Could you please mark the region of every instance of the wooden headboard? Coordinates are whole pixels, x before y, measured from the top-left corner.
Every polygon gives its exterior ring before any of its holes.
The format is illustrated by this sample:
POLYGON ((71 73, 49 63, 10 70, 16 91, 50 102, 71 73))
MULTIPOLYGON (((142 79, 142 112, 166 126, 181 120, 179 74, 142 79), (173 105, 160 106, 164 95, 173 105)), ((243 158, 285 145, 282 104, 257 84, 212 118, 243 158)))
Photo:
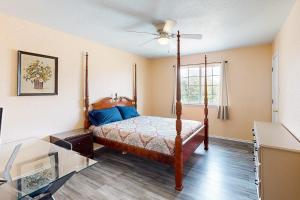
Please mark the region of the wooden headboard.
POLYGON ((106 97, 92 104, 92 109, 98 110, 100 109, 111 108, 117 106, 135 106, 135 101, 129 98, 125 97, 112 98, 110 97, 106 97))

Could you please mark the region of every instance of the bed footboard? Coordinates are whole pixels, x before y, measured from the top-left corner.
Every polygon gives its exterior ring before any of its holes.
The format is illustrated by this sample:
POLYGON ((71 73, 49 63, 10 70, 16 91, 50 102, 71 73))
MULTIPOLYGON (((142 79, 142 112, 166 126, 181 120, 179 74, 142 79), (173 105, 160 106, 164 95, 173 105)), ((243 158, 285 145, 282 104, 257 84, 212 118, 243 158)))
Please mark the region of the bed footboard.
POLYGON ((199 129, 186 140, 184 141, 183 146, 183 162, 187 161, 190 157, 201 144, 205 141, 205 127, 203 126, 199 129))

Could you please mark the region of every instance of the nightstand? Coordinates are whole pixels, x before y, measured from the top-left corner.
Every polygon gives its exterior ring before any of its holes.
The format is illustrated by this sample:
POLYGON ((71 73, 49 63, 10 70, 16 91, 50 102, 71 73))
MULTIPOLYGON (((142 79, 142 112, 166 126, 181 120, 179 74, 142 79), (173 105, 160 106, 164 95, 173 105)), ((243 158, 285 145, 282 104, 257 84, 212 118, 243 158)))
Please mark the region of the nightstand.
POLYGON ((77 152, 84 156, 89 157, 93 157, 94 153, 93 148, 93 134, 90 130, 80 129, 76 129, 78 130, 73 130, 61 133, 55 134, 50 136, 50 141, 51 143, 55 143, 59 145, 64 140, 65 144, 69 145, 72 150, 77 152))

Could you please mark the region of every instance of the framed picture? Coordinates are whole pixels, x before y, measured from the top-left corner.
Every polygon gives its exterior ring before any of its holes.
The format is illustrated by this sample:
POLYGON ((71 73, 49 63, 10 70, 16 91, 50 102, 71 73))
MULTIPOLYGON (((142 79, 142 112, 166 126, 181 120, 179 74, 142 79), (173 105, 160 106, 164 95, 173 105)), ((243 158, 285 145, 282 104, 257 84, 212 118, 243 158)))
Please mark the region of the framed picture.
POLYGON ((17 92, 18 96, 29 96, 52 95, 58 95, 58 58, 56 57, 27 52, 22 51, 18 51, 18 90, 17 92))

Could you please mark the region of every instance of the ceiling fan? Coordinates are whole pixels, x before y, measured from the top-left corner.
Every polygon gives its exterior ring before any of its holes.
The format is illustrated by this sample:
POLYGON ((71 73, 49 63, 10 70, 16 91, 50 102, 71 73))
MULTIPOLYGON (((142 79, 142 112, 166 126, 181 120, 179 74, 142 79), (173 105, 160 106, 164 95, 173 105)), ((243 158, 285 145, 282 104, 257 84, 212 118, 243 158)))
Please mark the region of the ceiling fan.
MULTIPOLYGON (((140 45, 144 45, 154 40, 157 40, 159 44, 164 45, 166 45, 170 43, 170 40, 177 37, 177 34, 173 33, 172 34, 172 29, 175 27, 176 23, 174 20, 166 20, 166 21, 159 23, 154 24, 155 27, 157 32, 155 33, 144 32, 136 31, 128 31, 126 32, 131 32, 145 34, 149 34, 155 36, 155 37, 150 40, 143 43, 140 45)), ((180 37, 186 39, 194 39, 198 40, 202 39, 202 35, 200 34, 180 34, 180 37)))

